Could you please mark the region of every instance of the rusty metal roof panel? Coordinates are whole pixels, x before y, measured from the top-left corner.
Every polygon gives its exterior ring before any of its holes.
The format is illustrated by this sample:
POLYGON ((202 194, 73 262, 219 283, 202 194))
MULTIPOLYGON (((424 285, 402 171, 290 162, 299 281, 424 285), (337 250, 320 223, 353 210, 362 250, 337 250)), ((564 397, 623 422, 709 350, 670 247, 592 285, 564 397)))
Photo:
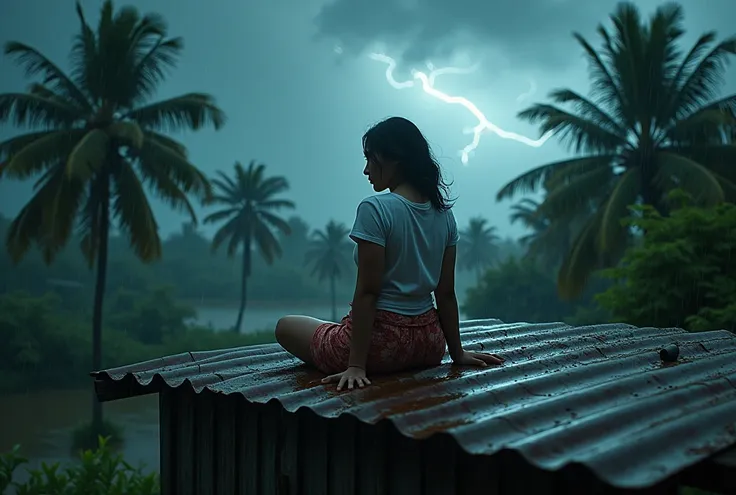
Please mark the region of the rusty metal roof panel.
POLYGON ((638 328, 619 324, 573 327, 561 323, 541 324, 506 324, 496 320, 462 322, 462 338, 467 349, 500 352, 507 359, 503 368, 453 368, 447 360, 438 368, 372 378, 373 385, 363 390, 336 392, 334 385, 321 385, 320 374, 304 367, 274 344, 217 351, 187 353, 92 374, 100 379, 117 381, 133 378, 138 384, 176 387, 187 381, 198 391, 205 389, 225 394, 241 394, 249 401, 261 404, 275 398, 290 412, 305 406, 324 418, 350 414, 369 424, 388 418, 402 434, 419 439, 441 431, 450 434, 467 453, 489 455, 508 449, 519 452, 529 463, 551 471, 572 463, 583 464, 610 485, 626 488, 651 486, 725 448, 736 445, 736 335, 725 331, 689 333, 679 329, 638 328), (662 363, 658 350, 674 342, 680 347, 678 362, 662 363))

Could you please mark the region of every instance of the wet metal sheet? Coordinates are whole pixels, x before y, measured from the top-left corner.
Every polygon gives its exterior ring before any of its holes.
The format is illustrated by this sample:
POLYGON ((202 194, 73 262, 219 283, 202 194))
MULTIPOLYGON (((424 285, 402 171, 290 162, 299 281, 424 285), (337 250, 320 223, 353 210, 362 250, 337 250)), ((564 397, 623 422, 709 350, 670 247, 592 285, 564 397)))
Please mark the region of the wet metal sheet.
POLYGON ((462 337, 467 349, 498 352, 508 360, 502 368, 453 368, 447 358, 441 367, 382 377, 371 377, 373 385, 363 390, 336 392, 333 385, 321 385, 322 375, 305 367, 275 344, 177 355, 92 374, 99 379, 118 381, 131 375, 140 384, 176 387, 187 381, 199 392, 205 388, 220 394, 242 394, 248 402, 263 403, 276 398, 288 412, 305 407, 328 419, 348 413, 369 424, 388 418, 406 436, 420 439, 439 432, 449 433, 466 452, 491 456, 502 450, 516 450, 528 463, 553 471, 572 463, 583 464, 609 485, 626 488, 651 486, 723 449, 736 445, 736 335, 725 331, 689 333, 679 329, 638 328, 626 325, 569 326, 561 323, 539 324, 506 324, 494 319, 462 322, 462 337), (675 342, 679 347, 679 359, 672 363, 661 362, 658 350, 675 342))

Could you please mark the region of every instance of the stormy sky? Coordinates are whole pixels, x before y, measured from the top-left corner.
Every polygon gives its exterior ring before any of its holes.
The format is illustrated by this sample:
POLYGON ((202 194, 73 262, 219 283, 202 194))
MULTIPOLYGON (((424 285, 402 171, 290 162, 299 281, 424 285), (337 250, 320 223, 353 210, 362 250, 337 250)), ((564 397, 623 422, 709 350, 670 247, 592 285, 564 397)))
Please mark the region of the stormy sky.
MULTIPOLYGON (((565 156, 565 150, 553 140, 537 148, 485 133, 467 165, 461 163, 459 151, 472 140, 464 131, 479 122, 468 110, 433 99, 416 87, 397 91, 386 82, 384 65, 367 56, 377 49, 400 60, 396 73, 397 79, 409 79, 411 69, 426 70, 428 59, 436 67, 478 65, 471 74, 440 76, 435 87, 448 94, 467 97, 498 127, 537 139, 537 129, 516 119, 516 113, 533 102, 542 102, 549 90, 564 86, 587 93, 586 67, 571 32, 578 31, 598 46, 595 29, 615 8, 616 0, 452 0, 341 0, 331 1, 273 0, 269 2, 170 0, 123 2, 165 15, 172 36, 183 36, 186 45, 178 68, 160 89, 160 99, 198 90, 213 94, 228 116, 227 125, 219 132, 207 130, 179 137, 189 147, 192 162, 208 173, 218 170, 230 171, 234 162, 255 160, 267 164, 270 173, 288 176, 298 213, 316 228, 333 219, 351 224, 358 201, 373 192, 362 174, 363 161, 360 138, 370 124, 394 114, 412 119, 430 140, 458 199, 455 212, 461 225, 474 215, 483 214, 504 233, 519 234, 519 227, 508 227, 508 203, 496 203, 495 194, 503 184, 525 170, 565 156)), ((0 7, 0 41, 17 40, 34 46, 66 68, 70 40, 78 28, 73 0, 2 0, 0 7)), ((736 33, 736 3, 732 0, 684 0, 688 43, 707 30, 716 30, 722 38, 736 33)), ((0 213, 14 215, 31 193, 31 185, 0 180, 0 213)), ((22 91, 28 82, 9 59, 0 59, 0 92, 22 91)), ((156 215, 165 234, 179 229, 184 217, 155 202, 156 215)), ((96 23, 100 1, 81 1, 91 23, 96 23)), ((664 1, 637 0, 645 16, 664 1)), ((0 126, 0 140, 9 137, 18 130, 0 126)), ((724 90, 736 91, 733 69, 724 90)))

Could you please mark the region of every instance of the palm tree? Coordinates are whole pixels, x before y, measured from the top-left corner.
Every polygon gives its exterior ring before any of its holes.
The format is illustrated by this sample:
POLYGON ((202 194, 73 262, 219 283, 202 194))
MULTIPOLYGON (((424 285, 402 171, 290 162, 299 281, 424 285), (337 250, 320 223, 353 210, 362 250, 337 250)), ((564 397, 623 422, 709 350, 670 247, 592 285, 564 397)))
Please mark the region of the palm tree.
POLYGON ((240 333, 247 297, 247 280, 251 273, 252 252, 254 242, 265 261, 270 265, 282 252, 276 233, 288 234, 290 230, 289 224, 275 213, 282 208, 295 209, 293 201, 274 197, 290 189, 288 181, 282 176, 264 177, 265 165, 251 161, 246 170, 238 161, 234 166, 233 178, 221 171, 217 172, 218 177, 211 180, 215 190, 210 202, 224 207, 203 219, 205 223, 225 223, 217 231, 212 242, 212 250, 216 251, 223 242, 228 241, 227 255, 231 257, 241 248, 242 264, 240 304, 236 323, 233 330, 240 333))
MULTIPOLYGON (((5 54, 14 57, 29 77, 40 75, 40 82, 33 83, 26 93, 0 94, 0 121, 35 130, 0 143, 0 176, 24 180, 39 175, 33 196, 14 219, 7 235, 7 247, 15 262, 19 261, 33 244, 40 246, 48 264, 68 240, 76 226, 81 237, 81 247, 90 266, 97 269, 93 315, 93 369, 101 369, 103 296, 105 292, 109 235, 112 227, 127 237, 131 247, 141 260, 150 261, 161 256, 161 244, 157 224, 146 196, 146 188, 196 219, 188 194, 206 196, 209 187, 205 176, 188 161, 185 146, 161 132, 200 128, 209 124, 218 129, 225 121, 224 114, 207 94, 193 93, 153 103, 149 102, 168 70, 174 67, 182 48, 182 39, 167 37, 167 25, 157 14, 140 15, 134 7, 124 7, 115 12, 110 0, 103 2, 98 26, 94 29, 87 22, 81 8, 77 3, 80 30, 71 49, 72 68, 68 75, 35 48, 16 42, 6 43, 5 54)), ((99 403, 93 399, 92 434, 96 435, 102 428, 102 411, 99 403)))
POLYGON ((540 202, 529 198, 524 198, 511 207, 510 221, 513 225, 518 222, 531 231, 519 239, 519 243, 526 249, 525 257, 530 259, 539 261, 544 266, 558 268, 568 251, 572 242, 581 226, 581 221, 588 219, 584 212, 574 216, 568 221, 553 221, 545 212, 540 202))
POLYGON ((483 270, 492 264, 497 259, 497 243, 500 239, 496 233, 496 227, 487 225, 489 221, 479 216, 470 219, 467 227, 460 233, 459 252, 459 268, 470 271, 475 270, 479 279, 480 279, 483 270))
POLYGON ((336 286, 336 282, 343 274, 347 268, 349 261, 351 244, 348 240, 349 228, 332 220, 326 226, 324 231, 316 230, 312 235, 310 247, 305 256, 308 265, 313 266, 312 275, 317 276, 320 282, 326 279, 330 280, 330 288, 332 311, 332 321, 337 321, 336 286))
POLYGON ((666 194, 673 188, 683 188, 704 205, 736 199, 736 174, 732 165, 736 160, 736 146, 725 141, 724 135, 733 129, 736 106, 736 95, 717 97, 727 58, 736 52, 736 37, 717 43, 715 32, 706 33, 684 54, 678 46, 683 33, 683 11, 679 5, 672 3, 661 5, 646 24, 633 3, 621 3, 611 17, 614 28, 597 27, 603 45, 598 53, 580 34, 575 34, 589 65, 592 90, 589 99, 567 88, 549 94, 555 104, 570 106, 571 112, 552 104, 537 104, 519 114, 520 118, 540 124, 540 132, 557 136, 580 156, 541 166, 521 175, 503 187, 496 196, 500 200, 524 191, 534 191, 543 183, 549 192, 539 210, 556 222, 566 222, 582 208, 590 211, 563 262, 558 275, 558 287, 563 298, 580 294, 591 272, 615 261, 628 243, 629 229, 621 224, 631 204, 646 203, 666 213, 666 194))
POLYGON ((519 238, 519 243, 527 249, 527 255, 531 257, 536 257, 533 248, 536 240, 542 235, 549 225, 549 220, 538 211, 540 204, 539 202, 530 198, 524 198, 511 207, 510 221, 512 225, 518 222, 531 231, 531 232, 519 238))

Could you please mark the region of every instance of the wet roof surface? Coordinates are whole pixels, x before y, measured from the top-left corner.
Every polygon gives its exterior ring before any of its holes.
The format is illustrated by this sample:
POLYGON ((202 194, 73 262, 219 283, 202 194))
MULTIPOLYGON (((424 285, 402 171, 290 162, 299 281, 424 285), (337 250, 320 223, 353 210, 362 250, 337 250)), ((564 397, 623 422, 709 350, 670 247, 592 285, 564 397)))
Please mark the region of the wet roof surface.
POLYGON ((321 374, 305 367, 274 344, 217 351, 187 353, 93 374, 97 378, 117 380, 132 376, 138 383, 176 387, 188 380, 197 392, 205 388, 223 394, 241 394, 249 401, 262 404, 276 398, 288 412, 305 407, 328 419, 348 413, 369 424, 388 418, 405 435, 418 438, 445 431, 468 453, 490 455, 508 449, 519 452, 527 461, 543 469, 556 470, 570 463, 581 463, 610 485, 635 488, 651 485, 736 443, 736 335, 725 331, 689 333, 679 329, 638 328, 625 325, 570 326, 562 324, 505 324, 495 320, 462 322, 462 336, 466 349, 498 352, 506 358, 505 366, 485 369, 452 367, 447 359, 441 367, 385 377, 372 377, 373 385, 363 390, 336 392, 334 385, 321 385, 321 374), (679 346, 679 360, 670 364, 660 360, 659 349, 674 342, 679 346))

